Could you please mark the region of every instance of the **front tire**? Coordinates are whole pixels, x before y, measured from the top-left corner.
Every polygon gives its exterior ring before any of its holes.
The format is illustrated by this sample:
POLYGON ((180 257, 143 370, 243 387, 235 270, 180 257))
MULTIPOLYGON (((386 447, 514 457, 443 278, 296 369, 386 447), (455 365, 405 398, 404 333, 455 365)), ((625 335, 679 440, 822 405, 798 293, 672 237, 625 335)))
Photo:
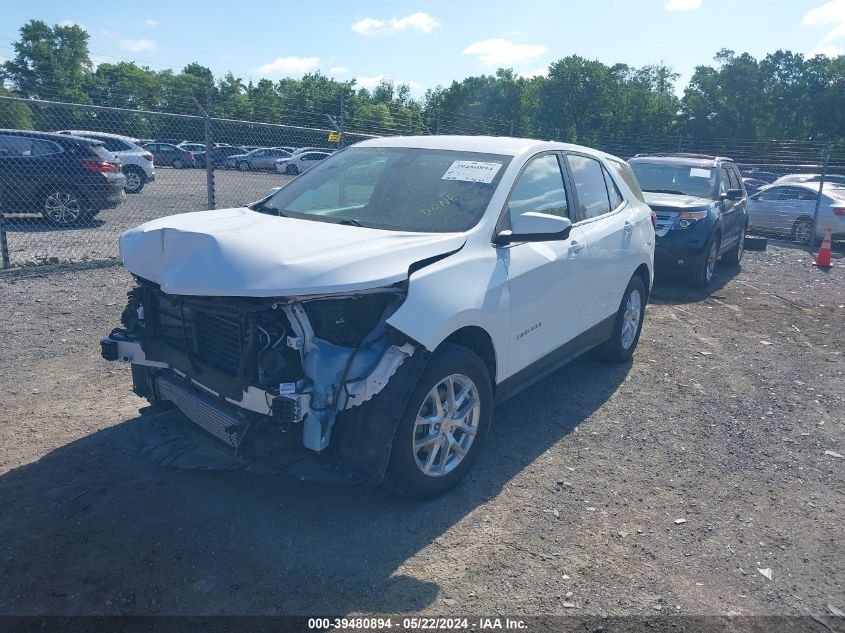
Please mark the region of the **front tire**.
POLYGON ((712 238, 705 258, 692 273, 689 280, 691 285, 695 287, 703 288, 709 285, 712 280, 714 274, 717 261, 720 244, 720 234, 715 234, 712 238))
POLYGON ((239 171, 245 172, 250 170, 250 164, 245 161, 241 161, 238 163, 238 167, 239 171))
POLYGON ((632 356, 639 340, 642 328, 647 294, 645 286, 640 276, 635 274, 631 279, 623 295, 616 317, 611 337, 597 348, 597 355, 603 360, 620 363, 628 361, 632 356))
POLYGON ((440 495, 455 487, 466 475, 478 457, 490 426, 493 404, 492 380, 485 364, 477 354, 463 347, 446 343, 435 352, 411 393, 395 435, 386 477, 388 487, 413 498, 425 499, 440 495))
POLYGON ((175 169, 181 169, 185 166, 184 165, 183 161, 180 159, 174 159, 172 163, 172 167, 175 169))
POLYGON ((289 175, 296 175, 300 172, 299 171, 296 165, 289 164, 286 168, 285 173, 289 175))

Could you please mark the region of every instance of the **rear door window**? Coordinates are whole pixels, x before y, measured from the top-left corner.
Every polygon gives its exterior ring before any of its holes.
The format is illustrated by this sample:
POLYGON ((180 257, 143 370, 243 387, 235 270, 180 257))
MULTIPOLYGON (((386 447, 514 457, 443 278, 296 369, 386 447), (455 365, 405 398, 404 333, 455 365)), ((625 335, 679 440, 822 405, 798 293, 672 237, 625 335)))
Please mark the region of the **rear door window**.
POLYGON ((567 159, 578 200, 579 208, 579 220, 588 219, 597 217, 610 212, 611 208, 602 165, 598 160, 575 154, 568 154, 567 159))

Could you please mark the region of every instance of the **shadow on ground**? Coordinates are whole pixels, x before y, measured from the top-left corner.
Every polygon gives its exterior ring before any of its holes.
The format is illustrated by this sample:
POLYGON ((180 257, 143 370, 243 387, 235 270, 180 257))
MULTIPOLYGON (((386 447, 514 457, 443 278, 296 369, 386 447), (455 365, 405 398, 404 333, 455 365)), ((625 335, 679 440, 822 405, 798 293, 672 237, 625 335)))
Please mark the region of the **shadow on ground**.
POLYGON ((0 571, 10 582, 0 583, 0 614, 139 613, 174 614, 314 614, 362 612, 401 613, 425 608, 437 599, 440 589, 435 573, 427 567, 413 575, 402 566, 427 547, 426 559, 445 555, 435 540, 460 521, 480 522, 481 518, 471 512, 497 495, 521 471, 598 409, 623 381, 631 365, 610 365, 585 357, 562 369, 498 408, 487 446, 473 473, 457 490, 441 499, 420 503, 398 499, 378 488, 335 487, 247 473, 178 471, 153 464, 140 457, 128 438, 129 420, 75 441, 0 477, 0 571))

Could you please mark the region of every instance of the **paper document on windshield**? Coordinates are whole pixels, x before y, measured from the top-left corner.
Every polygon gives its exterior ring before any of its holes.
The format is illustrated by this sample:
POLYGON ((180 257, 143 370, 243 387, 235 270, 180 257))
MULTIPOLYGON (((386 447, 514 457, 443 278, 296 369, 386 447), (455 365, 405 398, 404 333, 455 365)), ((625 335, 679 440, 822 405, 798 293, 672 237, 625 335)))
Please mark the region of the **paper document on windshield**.
POLYGON ((501 167, 501 163, 489 162, 483 162, 463 160, 458 160, 453 162, 442 178, 444 180, 490 183, 494 178, 501 167))
POLYGON ((711 170, 702 168, 690 168, 690 177, 709 178, 711 177, 711 170))

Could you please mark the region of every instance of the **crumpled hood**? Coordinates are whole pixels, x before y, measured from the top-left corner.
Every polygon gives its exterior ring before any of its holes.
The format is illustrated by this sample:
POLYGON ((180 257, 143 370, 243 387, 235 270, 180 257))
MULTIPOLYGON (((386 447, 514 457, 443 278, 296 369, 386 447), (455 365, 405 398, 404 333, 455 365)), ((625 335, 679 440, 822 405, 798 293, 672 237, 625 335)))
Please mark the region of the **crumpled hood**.
POLYGON ((457 250, 466 242, 463 233, 418 233, 382 230, 266 215, 246 208, 234 208, 181 214, 152 221, 125 232, 119 240, 123 264, 131 273, 159 284, 165 293, 183 295, 272 297, 345 292, 385 286, 407 279, 409 266, 418 261, 457 250))
POLYGON ((643 192, 644 199, 649 206, 655 209, 661 208, 668 210, 685 210, 710 206, 714 201, 707 198, 685 195, 672 194, 649 192, 643 192))

